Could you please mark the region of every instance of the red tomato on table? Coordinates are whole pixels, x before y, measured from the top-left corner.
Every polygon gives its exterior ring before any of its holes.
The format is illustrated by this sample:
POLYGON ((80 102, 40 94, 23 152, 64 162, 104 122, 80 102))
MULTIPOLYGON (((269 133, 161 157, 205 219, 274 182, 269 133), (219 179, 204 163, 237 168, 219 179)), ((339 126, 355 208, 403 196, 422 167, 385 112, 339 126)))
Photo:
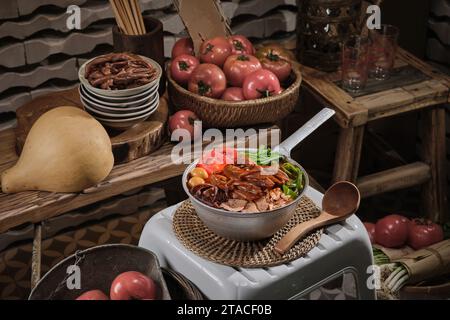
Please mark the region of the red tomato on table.
POLYGON ((256 57, 246 54, 242 54, 238 55, 232 55, 228 57, 224 65, 223 70, 229 84, 234 87, 242 87, 245 78, 250 74, 262 68, 260 61, 256 57))
POLYGON ((209 40, 203 42, 200 48, 200 61, 204 63, 209 63, 214 64, 220 67, 222 67, 226 60, 232 53, 232 49, 230 44, 228 40, 224 37, 216 37, 209 40))
POLYGON ((197 138, 195 135, 194 126, 194 122, 198 120, 199 120, 198 116, 193 112, 189 110, 182 110, 177 112, 169 118, 169 130, 172 134, 176 129, 184 129, 188 131, 190 135, 191 141, 197 138))
POLYGON ((388 248, 396 248, 401 247, 406 244, 408 236, 408 230, 409 220, 403 216, 393 214, 395 215, 389 215, 379 220, 378 221, 375 226, 375 238, 378 244, 388 248))
POLYGON ((429 220, 421 219, 415 219, 410 222, 409 227, 408 242, 409 246, 416 250, 424 248, 441 241, 444 239, 444 235, 443 230, 441 226, 429 220))
POLYGON ((363 223, 369 236, 369 238, 372 244, 374 244, 376 243, 375 232, 375 224, 373 223, 365 222, 363 223))
POLYGON ((254 72, 248 75, 245 79, 243 85, 243 89, 244 97, 248 100, 257 99, 271 96, 280 94, 282 90, 278 79, 275 74, 267 70, 262 69, 254 72))
POLYGON ((188 90, 199 95, 214 98, 220 98, 225 90, 226 88, 226 79, 225 75, 221 69, 217 65, 206 63, 199 65, 193 72, 188 83, 188 90))

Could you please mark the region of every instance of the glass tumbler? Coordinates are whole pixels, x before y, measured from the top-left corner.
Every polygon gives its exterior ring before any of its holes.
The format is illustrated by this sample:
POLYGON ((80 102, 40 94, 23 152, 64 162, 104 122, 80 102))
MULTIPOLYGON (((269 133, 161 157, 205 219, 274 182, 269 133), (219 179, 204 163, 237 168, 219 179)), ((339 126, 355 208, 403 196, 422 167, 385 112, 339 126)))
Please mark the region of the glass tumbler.
POLYGON ((357 92, 363 89, 366 85, 368 77, 369 46, 369 40, 366 38, 358 36, 350 36, 344 43, 342 47, 342 63, 341 67, 342 75, 342 87, 346 90, 352 92, 357 92))
POLYGON ((397 27, 390 25, 381 25, 381 29, 376 29, 370 30, 369 36, 370 38, 370 57, 369 76, 379 80, 384 80, 390 78, 394 65, 397 51, 399 31, 397 27))

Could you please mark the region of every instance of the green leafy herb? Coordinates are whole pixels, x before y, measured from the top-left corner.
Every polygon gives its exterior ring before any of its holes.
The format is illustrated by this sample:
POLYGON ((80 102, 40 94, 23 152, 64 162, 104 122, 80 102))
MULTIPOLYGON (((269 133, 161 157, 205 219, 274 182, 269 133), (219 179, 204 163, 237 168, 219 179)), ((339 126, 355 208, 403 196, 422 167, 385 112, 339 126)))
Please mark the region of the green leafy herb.
POLYGON ((247 152, 245 153, 247 157, 258 165, 269 165, 273 162, 279 161, 282 156, 279 152, 274 152, 269 148, 265 146, 260 146, 256 152, 247 152))

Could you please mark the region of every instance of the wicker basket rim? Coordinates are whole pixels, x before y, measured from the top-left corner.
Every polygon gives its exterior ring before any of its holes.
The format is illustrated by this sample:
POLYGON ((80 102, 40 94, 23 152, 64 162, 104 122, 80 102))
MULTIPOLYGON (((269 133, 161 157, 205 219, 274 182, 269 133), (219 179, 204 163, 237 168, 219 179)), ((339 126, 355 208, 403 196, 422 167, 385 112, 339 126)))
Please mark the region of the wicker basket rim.
POLYGON ((259 99, 255 100, 248 100, 240 102, 227 101, 223 100, 215 99, 198 95, 187 90, 181 86, 173 80, 170 74, 170 66, 171 62, 168 62, 166 66, 166 72, 168 80, 175 89, 179 91, 193 99, 198 99, 211 104, 235 108, 245 108, 251 105, 262 104, 279 101, 287 97, 294 92, 298 90, 302 82, 302 75, 300 70, 300 66, 297 62, 292 63, 292 69, 294 73, 296 78, 294 82, 285 90, 281 94, 274 96, 259 99))

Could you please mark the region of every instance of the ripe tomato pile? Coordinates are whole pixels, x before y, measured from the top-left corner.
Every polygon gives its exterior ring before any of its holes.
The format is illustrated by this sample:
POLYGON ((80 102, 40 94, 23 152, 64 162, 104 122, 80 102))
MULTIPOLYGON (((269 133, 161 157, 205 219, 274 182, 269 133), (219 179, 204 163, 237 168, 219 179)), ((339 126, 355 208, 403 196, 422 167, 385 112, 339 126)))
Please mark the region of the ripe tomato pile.
POLYGON ((393 214, 394 215, 389 215, 377 221, 376 224, 365 222, 364 224, 372 243, 376 243, 388 248, 399 248, 405 245, 407 245, 416 250, 424 248, 441 241, 444 239, 444 234, 441 226, 426 219, 416 219, 410 220, 404 216, 393 214))
POLYGON ((141 273, 136 271, 129 271, 120 274, 114 279, 111 285, 109 298, 104 292, 97 289, 84 292, 83 294, 79 296, 76 300, 107 300, 111 299, 112 300, 153 300, 157 299, 157 293, 158 289, 156 284, 152 279, 141 273))
POLYGON ((204 41, 201 46, 198 57, 195 57, 193 42, 190 38, 184 38, 177 41, 172 50, 172 61, 170 69, 171 76, 176 82, 190 91, 202 96, 230 101, 252 100, 277 95, 282 92, 282 85, 290 76, 292 69, 291 61, 293 57, 291 53, 278 45, 271 45, 256 51, 252 44, 244 35, 234 35, 229 37, 217 37, 204 41))

